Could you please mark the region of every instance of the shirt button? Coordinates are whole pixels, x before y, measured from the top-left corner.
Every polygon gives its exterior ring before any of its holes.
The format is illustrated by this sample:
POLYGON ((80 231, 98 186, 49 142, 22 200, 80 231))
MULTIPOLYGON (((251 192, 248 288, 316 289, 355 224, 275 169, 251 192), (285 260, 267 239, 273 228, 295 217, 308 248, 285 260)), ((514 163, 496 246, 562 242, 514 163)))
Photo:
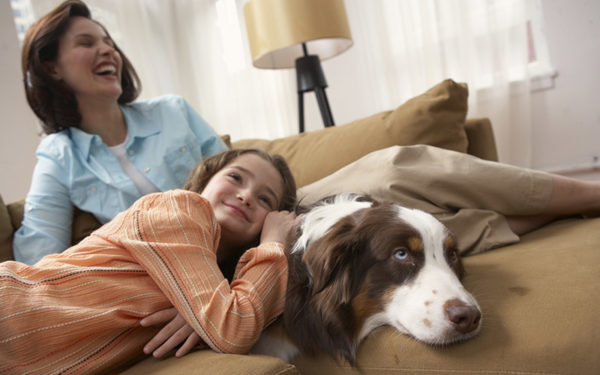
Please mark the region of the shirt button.
POLYGON ((92 193, 96 192, 96 187, 95 186, 91 186, 90 189, 92 193))
POLYGON ((180 150, 183 154, 184 153, 187 151, 186 148, 187 147, 181 147, 180 150))
POLYGON ((148 168, 147 166, 144 170, 145 173, 148 173, 150 170, 149 166, 148 168))
POLYGON ((131 157, 134 153, 134 151, 133 150, 129 150, 128 153, 131 157))

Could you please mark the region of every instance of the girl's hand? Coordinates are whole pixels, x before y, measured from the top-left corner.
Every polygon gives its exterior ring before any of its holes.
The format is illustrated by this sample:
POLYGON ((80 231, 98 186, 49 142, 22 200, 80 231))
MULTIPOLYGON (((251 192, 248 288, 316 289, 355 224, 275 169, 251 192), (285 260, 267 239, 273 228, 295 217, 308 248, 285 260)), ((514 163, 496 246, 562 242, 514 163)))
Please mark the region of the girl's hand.
POLYGON ((146 355, 152 354, 155 358, 159 358, 173 349, 182 343, 184 344, 175 352, 175 357, 182 357, 188 353, 200 342, 200 338, 186 321, 182 317, 174 307, 169 309, 161 310, 146 317, 140 321, 140 326, 147 327, 164 323, 170 320, 170 322, 166 325, 145 345, 143 350, 146 355))
POLYGON ((269 242, 275 242, 284 243, 288 233, 294 226, 297 221, 301 218, 301 215, 297 217, 294 212, 284 211, 273 211, 268 213, 265 219, 261 234, 260 243, 269 242))

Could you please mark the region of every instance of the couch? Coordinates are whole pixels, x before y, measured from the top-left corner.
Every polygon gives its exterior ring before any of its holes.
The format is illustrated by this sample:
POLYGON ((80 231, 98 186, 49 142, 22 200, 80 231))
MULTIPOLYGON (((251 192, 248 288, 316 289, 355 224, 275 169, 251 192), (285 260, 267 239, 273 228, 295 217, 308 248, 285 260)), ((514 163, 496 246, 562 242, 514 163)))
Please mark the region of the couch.
MULTIPOLYGON (((463 258, 467 274, 463 283, 478 299, 483 311, 483 328, 478 336, 466 342, 440 347, 428 346, 385 327, 378 329, 363 342, 358 352, 358 369, 336 362, 325 356, 310 357, 302 356, 290 364, 269 356, 220 354, 207 350, 197 351, 179 359, 173 357, 162 360, 147 358, 124 370, 124 374, 430 374, 600 374, 600 218, 572 218, 554 222, 522 237, 520 242, 463 258)), ((491 123, 487 118, 466 119, 468 90, 466 85, 447 80, 396 108, 347 124, 275 140, 241 140, 231 143, 232 147, 261 147, 286 157, 301 188, 374 151, 394 145, 427 144, 466 153, 492 161, 498 159, 491 123)), ((12 259, 12 234, 19 227, 23 212, 23 200, 6 204, 0 198, 0 261, 12 259)), ((75 213, 73 236, 74 244, 99 225, 91 215, 79 211, 75 213)))

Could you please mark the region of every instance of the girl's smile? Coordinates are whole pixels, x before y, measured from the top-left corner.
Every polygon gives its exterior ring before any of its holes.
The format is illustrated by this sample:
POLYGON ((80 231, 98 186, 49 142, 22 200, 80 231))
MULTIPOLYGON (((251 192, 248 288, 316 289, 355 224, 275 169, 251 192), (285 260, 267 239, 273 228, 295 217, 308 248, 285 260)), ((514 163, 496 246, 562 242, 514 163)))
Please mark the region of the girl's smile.
POLYGON ((250 220, 248 216, 245 212, 242 207, 239 207, 233 204, 226 204, 224 205, 231 208, 232 212, 236 214, 245 220, 245 221, 250 222, 250 220))
POLYGON ((260 233, 267 214, 278 209, 283 193, 283 181, 277 169, 269 162, 257 155, 249 153, 239 156, 214 175, 200 194, 210 202, 223 234, 222 238, 232 239, 232 243, 227 245, 232 247, 246 245, 256 239, 260 233))

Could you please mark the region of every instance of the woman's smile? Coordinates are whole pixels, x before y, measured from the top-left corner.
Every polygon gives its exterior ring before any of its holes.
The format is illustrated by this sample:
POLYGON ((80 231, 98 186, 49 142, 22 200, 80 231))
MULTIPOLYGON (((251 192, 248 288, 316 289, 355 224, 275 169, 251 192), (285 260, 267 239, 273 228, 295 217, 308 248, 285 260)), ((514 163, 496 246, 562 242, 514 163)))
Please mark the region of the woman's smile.
POLYGON ((95 75, 96 75, 108 78, 117 79, 118 77, 117 71, 118 72, 116 63, 108 62, 101 62, 95 67, 93 71, 95 75))

